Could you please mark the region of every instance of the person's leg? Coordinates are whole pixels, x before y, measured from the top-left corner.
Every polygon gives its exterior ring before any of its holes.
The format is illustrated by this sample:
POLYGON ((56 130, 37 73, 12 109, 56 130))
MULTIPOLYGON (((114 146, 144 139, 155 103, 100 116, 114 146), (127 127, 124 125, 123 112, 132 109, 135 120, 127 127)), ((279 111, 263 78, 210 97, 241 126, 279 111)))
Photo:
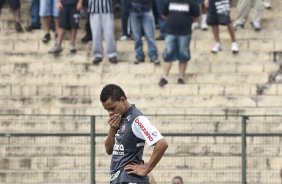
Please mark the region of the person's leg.
POLYGON ((173 35, 167 34, 165 38, 165 48, 163 52, 163 59, 164 61, 162 65, 163 65, 163 74, 159 82, 159 86, 163 87, 165 85, 168 83, 168 78, 169 74, 172 64, 173 61, 177 60, 178 56, 177 47, 177 40, 175 35, 173 35))
POLYGON ((264 10, 263 0, 253 0, 254 2, 254 11, 252 19, 252 24, 254 29, 257 30, 257 31, 261 29, 261 20, 262 14, 264 10))
POLYGON ((52 14, 54 18, 55 33, 56 35, 58 34, 59 22, 58 18, 59 12, 57 5, 57 0, 52 0, 52 14))
POLYGON ((39 29, 40 27, 40 18, 39 13, 40 1, 38 0, 32 0, 31 5, 31 27, 34 29, 39 29))
POLYGON ((121 18, 122 28, 122 37, 120 38, 125 38, 121 40, 123 40, 128 39, 130 36, 130 30, 128 28, 130 27, 128 26, 129 24, 130 7, 130 0, 121 0, 121 8, 122 14, 121 18))
POLYGON ((50 32, 50 28, 49 24, 50 26, 51 6, 50 0, 40 0, 40 7, 39 14, 41 18, 42 16, 43 24, 43 28, 45 32, 45 34, 42 39, 42 40, 44 43, 48 43, 49 42, 51 38, 50 32))
POLYGON ((160 40, 164 40, 166 31, 166 22, 162 19, 161 15, 162 13, 162 9, 164 5, 165 1, 163 0, 155 0, 158 17, 158 23, 160 30, 160 36, 156 39, 160 40))
POLYGON ((177 83, 179 84, 183 84, 186 82, 184 81, 187 65, 187 64, 191 57, 190 56, 190 47, 191 35, 186 35, 184 36, 179 36, 177 37, 178 41, 179 59, 178 57, 179 63, 179 75, 177 83))
POLYGON ((220 43, 219 30, 219 26, 217 25, 213 25, 212 28, 212 30, 215 42, 220 43))
POLYGON ((109 57, 110 61, 112 61, 111 58, 113 58, 117 56, 116 43, 115 43, 114 26, 114 19, 113 14, 107 13, 109 14, 103 14, 102 17, 104 35, 104 39, 106 43, 108 59, 109 57))
POLYGON ((92 43, 93 55, 95 59, 94 60, 97 58, 99 58, 99 62, 94 64, 99 64, 100 61, 101 63, 103 56, 102 38, 102 25, 103 23, 101 18, 101 14, 90 14, 90 22, 92 34, 93 41, 92 43))
POLYGON ((17 32, 21 32, 23 31, 20 21, 21 21, 20 18, 20 6, 21 8, 20 0, 9 0, 8 2, 10 7, 16 23, 15 24, 15 28, 17 32))
POLYGON ((249 15, 251 8, 252 5, 251 0, 239 0, 237 4, 237 16, 236 20, 235 25, 244 25, 249 15))
POLYGON ((133 36, 134 38, 135 49, 136 59, 135 64, 138 64, 140 62, 144 62, 145 58, 145 55, 143 51, 142 33, 142 17, 140 17, 135 13, 131 12, 130 14, 130 18, 132 29, 133 36))
POLYGON ((234 29, 231 23, 227 25, 227 28, 232 42, 236 42, 235 33, 234 29))
POLYGON ((143 27, 147 42, 148 48, 148 54, 150 58, 150 61, 156 64, 159 64, 158 57, 158 51, 155 43, 154 30, 154 20, 153 16, 152 11, 144 13, 143 14, 142 25, 143 27))

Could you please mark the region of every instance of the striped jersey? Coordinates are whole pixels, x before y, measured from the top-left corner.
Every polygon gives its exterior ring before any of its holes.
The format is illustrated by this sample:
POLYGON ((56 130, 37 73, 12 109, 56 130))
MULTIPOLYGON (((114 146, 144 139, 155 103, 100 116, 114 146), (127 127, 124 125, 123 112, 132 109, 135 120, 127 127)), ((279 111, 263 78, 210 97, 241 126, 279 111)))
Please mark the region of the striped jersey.
POLYGON ((112 2, 112 0, 89 0, 88 5, 88 11, 90 14, 99 13, 113 13, 112 2))

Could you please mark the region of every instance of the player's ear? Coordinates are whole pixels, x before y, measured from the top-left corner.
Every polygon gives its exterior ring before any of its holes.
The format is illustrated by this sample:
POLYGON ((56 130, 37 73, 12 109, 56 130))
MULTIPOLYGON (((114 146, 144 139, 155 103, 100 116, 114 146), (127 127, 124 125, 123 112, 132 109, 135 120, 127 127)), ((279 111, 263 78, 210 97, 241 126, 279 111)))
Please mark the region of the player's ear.
POLYGON ((125 97, 122 96, 120 99, 121 102, 125 102, 126 101, 125 97))

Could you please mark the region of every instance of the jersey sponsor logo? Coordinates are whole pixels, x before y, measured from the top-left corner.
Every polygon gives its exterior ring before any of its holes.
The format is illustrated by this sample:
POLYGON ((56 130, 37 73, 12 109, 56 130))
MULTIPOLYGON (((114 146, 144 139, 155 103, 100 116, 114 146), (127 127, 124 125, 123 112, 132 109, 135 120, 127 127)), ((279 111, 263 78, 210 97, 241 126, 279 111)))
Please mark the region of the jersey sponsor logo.
POLYGON ((135 122, 140 128, 148 139, 151 141, 153 141, 153 139, 149 132, 147 130, 140 121, 138 117, 135 121, 135 122))
POLYGON ((169 9, 168 7, 169 11, 171 11, 184 12, 188 12, 190 11, 190 7, 189 4, 174 3, 170 3, 169 5, 169 9))
POLYGON ((123 144, 118 144, 116 142, 113 148, 113 153, 111 154, 116 155, 124 155, 124 148, 123 144))

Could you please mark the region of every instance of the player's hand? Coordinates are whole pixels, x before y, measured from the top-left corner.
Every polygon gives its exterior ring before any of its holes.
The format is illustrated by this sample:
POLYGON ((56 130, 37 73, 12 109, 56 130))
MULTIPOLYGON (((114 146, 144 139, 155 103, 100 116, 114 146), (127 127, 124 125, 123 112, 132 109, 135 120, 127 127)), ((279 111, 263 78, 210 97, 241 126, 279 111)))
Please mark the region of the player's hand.
POLYGON ((109 124, 111 128, 117 129, 119 126, 121 119, 121 115, 117 114, 112 114, 111 116, 110 114, 110 119, 108 120, 108 124, 109 124))
POLYGON ((140 176, 145 176, 147 174, 145 169, 145 165, 141 164, 143 165, 133 163, 131 164, 129 164, 124 167, 124 170, 127 171, 127 174, 134 174, 140 176))

